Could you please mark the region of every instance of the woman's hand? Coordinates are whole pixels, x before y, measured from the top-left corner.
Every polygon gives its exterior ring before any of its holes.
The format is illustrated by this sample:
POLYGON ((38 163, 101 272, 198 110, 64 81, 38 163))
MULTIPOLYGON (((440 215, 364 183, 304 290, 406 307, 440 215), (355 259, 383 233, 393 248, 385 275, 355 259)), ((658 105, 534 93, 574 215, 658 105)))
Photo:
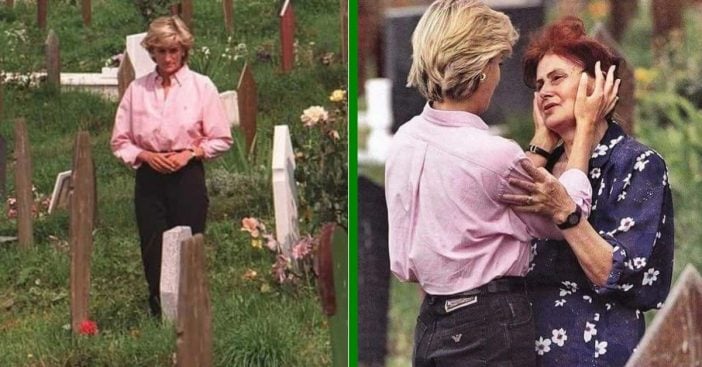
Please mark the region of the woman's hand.
POLYGON ((555 224, 560 224, 564 222, 569 214, 575 210, 575 204, 568 194, 566 190, 560 182, 544 168, 537 168, 528 160, 523 160, 521 164, 533 181, 513 179, 508 180, 511 185, 524 190, 527 194, 522 195, 514 194, 505 194, 500 197, 501 201, 509 205, 516 211, 526 212, 540 214, 552 219, 555 224))
POLYGON ((137 158, 141 161, 146 163, 152 168, 158 172, 164 174, 173 172, 176 166, 173 161, 168 158, 169 154, 159 153, 144 150, 139 154, 137 158))
POLYGON ((550 152, 554 150, 560 139, 558 135, 546 127, 543 114, 539 106, 539 93, 534 92, 533 105, 533 109, 534 135, 529 144, 535 145, 550 152))
POLYGON ((190 160, 194 158, 194 153, 189 150, 179 152, 175 153, 170 153, 166 156, 172 164, 174 168, 172 172, 175 172, 179 170, 189 163, 190 160))
POLYGON ((619 97, 617 95, 621 79, 614 79, 615 64, 610 67, 605 78, 601 69, 601 63, 598 61, 595 65, 595 80, 593 90, 588 96, 588 84, 589 78, 586 72, 582 73, 580 82, 578 88, 574 109, 574 113, 576 121, 576 129, 586 133, 590 132, 594 133, 597 123, 606 117, 607 114, 612 111, 619 97))

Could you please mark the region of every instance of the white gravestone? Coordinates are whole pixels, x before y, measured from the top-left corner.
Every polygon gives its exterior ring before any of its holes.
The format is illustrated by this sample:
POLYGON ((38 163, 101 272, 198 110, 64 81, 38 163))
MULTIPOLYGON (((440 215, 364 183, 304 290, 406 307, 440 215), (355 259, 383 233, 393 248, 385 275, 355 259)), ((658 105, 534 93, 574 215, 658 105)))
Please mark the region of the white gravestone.
POLYGON ((391 80, 386 78, 368 79, 365 84, 365 90, 367 110, 365 116, 366 122, 370 128, 370 133, 366 144, 368 157, 370 160, 382 163, 386 160, 392 136, 390 133, 390 129, 393 123, 391 94, 392 86, 391 80))
POLYGON ((231 127, 236 127, 240 125, 238 104, 236 91, 227 91, 220 93, 220 99, 224 107, 227 119, 231 127))
POLYGON ((298 219, 296 199, 296 183, 294 178, 295 160, 290 135, 289 129, 287 125, 276 125, 274 131, 274 137, 272 163, 272 179, 274 203, 276 227, 276 237, 280 244, 285 256, 291 257, 292 253, 292 245, 299 238, 298 225, 298 219))
POLYGON ((155 70, 156 65, 148 52, 141 44, 142 41, 146 35, 146 33, 141 33, 137 34, 133 34, 126 37, 126 42, 127 52, 134 69, 135 75, 135 80, 155 70))
POLYGON ((178 300, 178 295, 180 276, 180 270, 182 242, 193 236, 189 226, 177 226, 163 233, 161 269, 160 280, 160 294, 162 313, 164 319, 175 322, 177 318, 178 300))

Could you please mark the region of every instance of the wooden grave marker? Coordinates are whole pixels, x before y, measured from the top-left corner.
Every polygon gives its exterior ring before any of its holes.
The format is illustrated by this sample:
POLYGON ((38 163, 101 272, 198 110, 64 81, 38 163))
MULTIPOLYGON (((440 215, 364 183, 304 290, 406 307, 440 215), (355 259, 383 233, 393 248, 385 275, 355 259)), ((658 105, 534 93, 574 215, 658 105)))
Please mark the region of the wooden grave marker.
POLYGON ((237 89, 237 99, 239 118, 239 124, 246 138, 246 151, 249 152, 254 141, 257 127, 256 123, 257 107, 257 88, 255 80, 251 71, 251 67, 246 62, 239 78, 237 89))
POLYGON ((28 135, 26 123, 24 118, 15 119, 15 143, 16 167, 15 180, 17 207, 18 239, 20 249, 29 249, 33 244, 32 215, 33 198, 32 195, 32 167, 28 135))
POLYGON ((195 34, 194 30, 193 15, 194 10, 193 5, 193 0, 182 0, 181 3, 181 9, 180 7, 181 12, 180 16, 184 22, 185 22, 191 33, 195 34))
POLYGON ((346 232, 339 228, 333 223, 328 223, 322 229, 320 236, 320 245, 318 251, 319 293, 325 315, 329 317, 331 345, 332 349, 332 366, 339 367, 346 366, 348 353, 347 347, 348 333, 347 281, 348 275, 347 258, 347 237, 346 232))
POLYGON ((222 2, 225 27, 226 31, 231 34, 232 32, 233 34, 233 25, 234 27, 233 18, 233 0, 223 0, 222 2))
POLYGON ((96 195, 95 168, 91 153, 90 136, 88 132, 82 131, 77 134, 74 147, 74 156, 71 182, 72 186, 72 192, 70 196, 70 217, 69 240, 71 252, 71 270, 70 274, 71 294, 71 315, 73 332, 79 333, 81 322, 89 320, 89 298, 91 267, 91 260, 93 248, 93 230, 95 225, 96 207, 96 195))
POLYGON ((118 82, 118 88, 119 100, 120 102, 126 90, 129 85, 135 78, 135 71, 133 66, 128 52, 125 52, 124 57, 122 61, 119 66, 117 74, 118 82))
POLYGON ((91 25, 91 13, 92 9, 91 0, 82 0, 81 4, 81 8, 83 23, 84 27, 87 27, 91 25))
POLYGON ((294 45, 295 23, 294 11, 293 9, 292 0, 286 0, 283 5, 279 14, 280 20, 281 59, 281 70, 285 73, 291 71, 294 65, 294 45))
POLYGON ((14 6, 14 0, 5 0, 5 3, 6 7, 11 8, 15 7, 14 6))
POLYGON ((340 0, 340 17, 341 39, 341 53, 343 62, 346 63, 348 62, 348 0, 340 0))
POLYGON ((46 52, 47 81, 49 85, 57 90, 60 90, 60 76, 61 72, 60 51, 60 46, 58 37, 54 31, 50 30, 45 42, 46 52))
POLYGON ((37 24, 39 29, 43 31, 46 29, 47 22, 48 4, 48 0, 37 0, 37 24))

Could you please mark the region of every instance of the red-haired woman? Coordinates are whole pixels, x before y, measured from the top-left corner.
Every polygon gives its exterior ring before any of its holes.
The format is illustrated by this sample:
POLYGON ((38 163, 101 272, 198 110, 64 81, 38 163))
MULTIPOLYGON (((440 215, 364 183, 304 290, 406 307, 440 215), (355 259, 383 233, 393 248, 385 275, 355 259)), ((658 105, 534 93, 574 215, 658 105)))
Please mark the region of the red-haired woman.
MULTIPOLYGON (((665 162, 658 153, 625 134, 611 113, 597 124, 597 143, 592 148, 588 177, 593 188, 592 211, 588 219, 563 232, 565 241, 539 239, 532 243, 534 257, 527 278, 535 315, 537 360, 540 366, 624 366, 645 331, 644 311, 661 307, 669 291, 673 262, 674 235, 672 199, 665 162)), ((575 103, 582 72, 588 73, 590 88, 596 74, 618 64, 619 60, 602 44, 586 36, 582 21, 574 17, 568 17, 549 26, 531 42, 525 54, 524 65, 525 83, 535 89, 534 112, 536 131, 532 142, 544 156, 538 163, 558 177, 562 172, 572 147, 578 109, 575 103)), ((532 195, 532 205, 527 205, 522 197, 510 197, 517 210, 540 211, 540 195, 532 195)))

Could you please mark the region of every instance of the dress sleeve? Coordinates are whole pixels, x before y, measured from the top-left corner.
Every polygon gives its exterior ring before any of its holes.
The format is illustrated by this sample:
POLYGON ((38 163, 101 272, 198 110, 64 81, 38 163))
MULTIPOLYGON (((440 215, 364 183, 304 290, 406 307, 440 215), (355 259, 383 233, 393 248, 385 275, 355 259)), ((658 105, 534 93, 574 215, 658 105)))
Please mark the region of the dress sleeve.
POLYGON ((201 140, 199 145, 203 149, 206 159, 211 159, 220 155, 229 149, 233 142, 230 128, 223 105, 222 104, 217 90, 214 84, 208 78, 204 89, 202 126, 204 139, 201 140))
POLYGON ((606 284, 602 287, 594 286, 597 293, 618 298, 627 306, 644 311, 653 308, 660 308, 668 293, 672 276, 673 262, 674 235, 672 198, 665 163, 657 153, 649 150, 636 157, 636 161, 628 165, 630 168, 624 177, 618 177, 612 182, 610 190, 600 187, 595 204, 602 217, 597 219, 598 224, 596 228, 604 239, 613 246, 613 267, 606 284))
POLYGON ((132 94, 136 83, 132 82, 127 88, 121 101, 117 109, 113 130, 110 142, 111 149, 114 155, 128 165, 135 169, 139 167, 142 162, 137 162, 137 157, 144 150, 136 145, 132 128, 132 94))

